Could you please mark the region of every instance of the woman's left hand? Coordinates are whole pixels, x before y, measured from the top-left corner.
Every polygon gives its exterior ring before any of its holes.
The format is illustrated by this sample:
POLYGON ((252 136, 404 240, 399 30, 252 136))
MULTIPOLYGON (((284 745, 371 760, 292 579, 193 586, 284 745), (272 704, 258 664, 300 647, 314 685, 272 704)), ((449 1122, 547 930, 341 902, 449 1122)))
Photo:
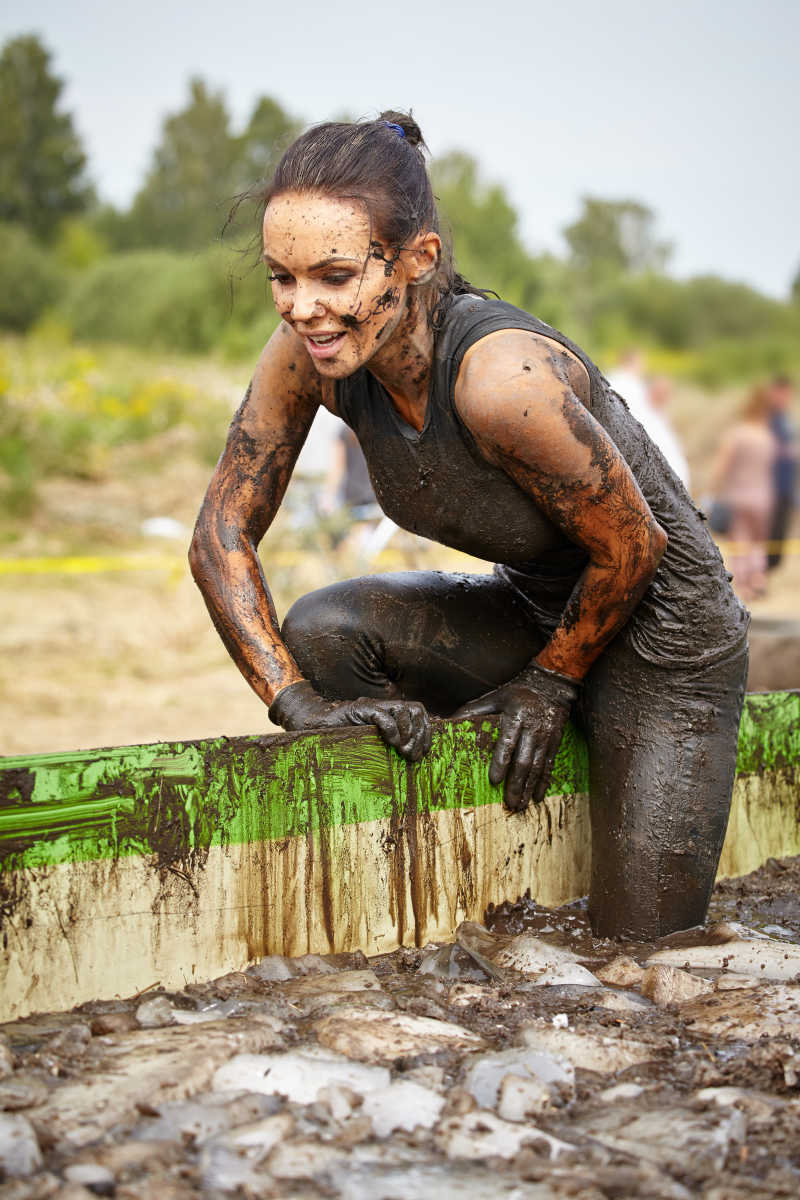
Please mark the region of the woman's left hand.
POLYGON ((504 802, 511 811, 524 811, 531 801, 538 804, 545 797, 554 761, 577 688, 566 678, 536 669, 529 669, 510 682, 461 707, 449 719, 460 720, 499 713, 502 719, 489 772, 490 783, 497 785, 505 779, 504 802), (536 686, 543 676, 547 677, 544 686, 536 686))

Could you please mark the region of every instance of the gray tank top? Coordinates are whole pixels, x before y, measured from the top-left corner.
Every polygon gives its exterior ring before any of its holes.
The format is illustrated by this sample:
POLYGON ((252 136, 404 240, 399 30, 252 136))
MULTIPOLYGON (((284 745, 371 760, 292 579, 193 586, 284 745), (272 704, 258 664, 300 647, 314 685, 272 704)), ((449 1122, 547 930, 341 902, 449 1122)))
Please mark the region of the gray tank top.
POLYGON ((464 294, 455 298, 436 337, 427 413, 421 432, 403 421, 386 390, 365 367, 335 384, 338 413, 354 431, 362 447, 379 505, 400 527, 498 565, 494 569, 516 589, 545 633, 551 634, 589 558, 537 506, 533 499, 500 468, 487 462, 455 410, 454 389, 460 365, 467 350, 478 340, 500 329, 523 329, 548 337, 578 356, 590 378, 590 410, 623 455, 669 542, 654 579, 628 623, 628 635, 637 652, 650 661, 666 665, 711 662, 723 656, 747 634, 748 616, 732 591, 720 554, 684 487, 658 449, 588 357, 564 335, 534 317, 502 301, 464 294))

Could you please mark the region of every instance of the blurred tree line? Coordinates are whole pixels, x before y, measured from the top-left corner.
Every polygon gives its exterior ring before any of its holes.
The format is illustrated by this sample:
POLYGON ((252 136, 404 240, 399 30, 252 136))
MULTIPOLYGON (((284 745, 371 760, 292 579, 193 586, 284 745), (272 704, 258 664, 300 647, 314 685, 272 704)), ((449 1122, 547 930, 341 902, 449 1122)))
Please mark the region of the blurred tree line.
MULTIPOLYGON (((258 98, 243 129, 234 130, 224 97, 198 78, 191 80, 185 108, 165 118, 148 173, 128 209, 100 204, 88 179, 86 157, 70 116, 60 109, 62 82, 53 74, 48 51, 34 35, 9 40, 0 54, 0 100, 5 119, 0 128, 0 326, 21 331, 43 321, 57 322, 75 338, 109 340, 195 352, 215 349, 234 357, 255 355, 275 324, 259 252, 255 202, 245 202, 231 215, 234 199, 269 177, 279 155, 304 124, 268 95, 258 98)), ((564 329, 605 364, 631 343, 646 348, 659 368, 714 386, 800 365, 800 271, 786 304, 763 295, 754 288, 711 275, 679 281, 668 274, 671 245, 660 237, 654 212, 634 199, 583 198, 581 214, 564 229, 565 255, 532 254, 520 238, 517 215, 502 185, 485 181, 474 157, 455 150, 432 163, 432 174, 446 229, 451 229, 459 270, 471 280, 564 329)))

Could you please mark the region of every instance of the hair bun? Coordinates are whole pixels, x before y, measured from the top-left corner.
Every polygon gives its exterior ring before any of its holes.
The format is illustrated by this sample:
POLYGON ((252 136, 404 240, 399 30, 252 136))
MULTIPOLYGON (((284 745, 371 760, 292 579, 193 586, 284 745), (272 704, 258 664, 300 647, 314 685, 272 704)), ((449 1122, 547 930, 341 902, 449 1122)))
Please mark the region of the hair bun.
POLYGON ((414 148, 421 147, 427 150, 420 128, 410 113, 399 112, 392 110, 381 112, 379 120, 401 126, 406 141, 414 148))

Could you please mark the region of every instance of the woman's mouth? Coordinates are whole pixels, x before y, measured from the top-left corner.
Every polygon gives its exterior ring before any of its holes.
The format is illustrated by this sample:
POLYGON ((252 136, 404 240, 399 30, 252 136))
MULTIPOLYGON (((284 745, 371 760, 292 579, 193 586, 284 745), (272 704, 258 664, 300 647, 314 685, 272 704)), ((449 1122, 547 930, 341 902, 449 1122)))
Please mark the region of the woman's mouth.
POLYGON ((306 334, 305 339, 308 350, 313 358, 322 359, 329 358, 336 354, 345 336, 344 332, 337 333, 320 333, 312 335, 306 334))

